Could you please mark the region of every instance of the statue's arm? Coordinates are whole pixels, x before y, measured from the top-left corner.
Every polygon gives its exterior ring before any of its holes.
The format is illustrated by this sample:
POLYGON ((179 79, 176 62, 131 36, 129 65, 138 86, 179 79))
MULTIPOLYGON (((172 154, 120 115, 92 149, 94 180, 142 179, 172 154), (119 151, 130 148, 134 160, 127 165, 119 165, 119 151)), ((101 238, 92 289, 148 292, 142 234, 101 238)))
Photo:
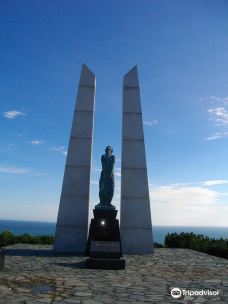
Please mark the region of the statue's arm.
POLYGON ((106 164, 105 159, 103 154, 101 158, 102 168, 104 178, 106 178, 106 164))
POLYGON ((115 161, 115 157, 116 156, 112 155, 112 159, 111 168, 111 172, 115 171, 114 170, 115 161))
POLYGON ((102 170, 104 170, 105 169, 105 165, 104 156, 102 154, 101 158, 102 170))

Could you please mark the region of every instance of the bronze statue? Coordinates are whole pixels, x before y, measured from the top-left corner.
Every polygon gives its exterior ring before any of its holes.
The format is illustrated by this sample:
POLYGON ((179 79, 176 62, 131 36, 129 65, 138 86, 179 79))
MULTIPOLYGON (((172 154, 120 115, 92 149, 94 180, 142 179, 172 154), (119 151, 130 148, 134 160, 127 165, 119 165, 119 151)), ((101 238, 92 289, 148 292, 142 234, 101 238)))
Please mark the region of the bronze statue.
POLYGON ((115 208, 111 203, 113 197, 114 191, 114 173, 113 168, 114 170, 115 156, 111 154, 113 153, 113 149, 111 146, 107 146, 105 150, 105 154, 102 155, 101 160, 102 165, 102 169, 99 182, 99 194, 100 202, 95 208, 115 209, 115 208))

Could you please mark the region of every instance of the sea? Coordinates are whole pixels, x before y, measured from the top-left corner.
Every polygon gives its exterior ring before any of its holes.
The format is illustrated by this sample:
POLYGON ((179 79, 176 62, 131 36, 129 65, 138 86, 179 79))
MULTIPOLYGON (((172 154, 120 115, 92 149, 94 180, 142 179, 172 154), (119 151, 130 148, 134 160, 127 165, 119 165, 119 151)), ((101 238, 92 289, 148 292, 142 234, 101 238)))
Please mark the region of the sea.
MULTIPOLYGON (((165 237, 167 233, 171 233, 178 232, 176 233, 187 232, 192 232, 196 234, 201 234, 208 237, 217 239, 222 238, 228 238, 228 227, 211 227, 189 226, 162 226, 154 225, 153 228, 153 241, 162 244, 164 244, 165 237)), ((39 235, 52 235, 55 233, 55 229, 56 223, 54 222, 41 222, 29 221, 7 220, 0 220, 0 234, 4 230, 11 230, 14 234, 19 235, 24 233, 28 233, 34 236, 39 235)))

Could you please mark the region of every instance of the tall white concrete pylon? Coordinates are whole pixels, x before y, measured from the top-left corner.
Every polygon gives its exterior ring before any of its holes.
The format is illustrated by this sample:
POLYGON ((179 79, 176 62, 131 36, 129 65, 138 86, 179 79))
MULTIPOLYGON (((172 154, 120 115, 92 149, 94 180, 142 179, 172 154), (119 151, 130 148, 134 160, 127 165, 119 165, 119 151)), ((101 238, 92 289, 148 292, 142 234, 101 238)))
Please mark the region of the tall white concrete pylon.
POLYGON ((82 67, 75 108, 68 149, 62 188, 60 203, 55 236, 54 250, 58 252, 73 252, 84 253, 86 249, 88 226, 89 198, 90 186, 91 161, 92 149, 94 116, 95 94, 95 76, 85 64, 82 67))
POLYGON ((149 192, 145 151, 144 136, 140 96, 140 91, 138 77, 137 66, 136 66, 124 76, 123 91, 123 110, 122 133, 122 148, 121 179, 121 202, 120 225, 122 248, 124 254, 142 254, 153 253, 154 250, 153 245, 152 228, 150 206, 149 192))

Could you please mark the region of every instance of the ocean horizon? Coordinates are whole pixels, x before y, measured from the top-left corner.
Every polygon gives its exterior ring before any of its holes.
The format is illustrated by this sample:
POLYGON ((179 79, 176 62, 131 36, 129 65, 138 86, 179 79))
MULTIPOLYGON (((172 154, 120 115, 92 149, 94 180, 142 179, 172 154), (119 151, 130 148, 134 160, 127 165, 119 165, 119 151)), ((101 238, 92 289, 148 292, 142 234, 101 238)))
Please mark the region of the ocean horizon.
MULTIPOLYGON (((171 233, 178 232, 176 233, 187 232, 192 232, 196 234, 201 234, 208 237, 217 239, 222 238, 228 238, 228 227, 222 227, 190 226, 173 226, 153 225, 153 241, 159 243, 164 244, 165 237, 167 233, 171 233)), ((38 235, 47 235, 49 234, 54 235, 55 231, 56 222, 42 222, 34 221, 12 220, 0 220, 0 234, 4 230, 11 230, 14 234, 19 235, 24 233, 28 233, 35 236, 38 235)))

